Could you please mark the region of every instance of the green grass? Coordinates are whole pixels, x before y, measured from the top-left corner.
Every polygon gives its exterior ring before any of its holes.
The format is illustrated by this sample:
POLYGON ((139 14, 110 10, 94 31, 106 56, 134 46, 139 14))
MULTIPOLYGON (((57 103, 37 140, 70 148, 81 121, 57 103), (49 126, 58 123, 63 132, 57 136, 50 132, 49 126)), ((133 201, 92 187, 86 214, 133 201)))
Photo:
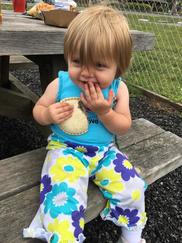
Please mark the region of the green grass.
POLYGON ((146 52, 134 52, 134 60, 130 70, 129 70, 127 74, 127 78, 129 83, 138 85, 164 96, 168 98, 173 101, 177 102, 182 103, 182 63, 181 59, 182 55, 182 27, 179 27, 172 25, 177 22, 181 20, 170 17, 164 16, 138 15, 129 13, 127 16, 129 23, 131 29, 133 29, 155 33, 155 46, 154 50, 146 52), (139 21, 140 18, 144 18, 149 20, 149 22, 143 22, 139 21), (160 23, 162 21, 168 22, 167 24, 160 23))
POLYGON ((1 3, 1 8, 4 10, 12 10, 12 4, 7 4, 1 3))

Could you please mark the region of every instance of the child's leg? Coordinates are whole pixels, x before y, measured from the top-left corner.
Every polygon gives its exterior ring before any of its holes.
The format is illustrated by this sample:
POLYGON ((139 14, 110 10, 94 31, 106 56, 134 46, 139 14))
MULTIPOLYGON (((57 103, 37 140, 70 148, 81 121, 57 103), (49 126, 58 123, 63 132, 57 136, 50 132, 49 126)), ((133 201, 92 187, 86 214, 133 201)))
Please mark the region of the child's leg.
POLYGON ((38 232, 34 227, 25 232, 33 232, 30 237, 34 237, 42 239, 45 238, 45 240, 51 243, 74 242, 82 242, 85 238, 83 234, 84 222, 84 213, 87 203, 88 172, 86 166, 81 162, 81 158, 76 152, 75 154, 73 149, 62 148, 62 149, 49 150, 42 171, 41 179, 39 215, 35 216, 40 220, 38 228, 34 219, 34 223, 39 230, 38 232))
POLYGON ((94 181, 101 189, 105 198, 109 199, 108 200, 106 207, 101 214, 101 217, 105 220, 111 220, 117 225, 122 227, 124 236, 129 243, 140 242, 142 229, 144 228, 146 221, 145 207, 144 196, 144 192, 146 188, 146 185, 143 179, 141 179, 125 155, 120 152, 117 148, 113 147, 105 153, 105 157, 100 161, 100 169, 96 172, 94 181), (137 238, 137 241, 133 240, 133 238, 137 238))

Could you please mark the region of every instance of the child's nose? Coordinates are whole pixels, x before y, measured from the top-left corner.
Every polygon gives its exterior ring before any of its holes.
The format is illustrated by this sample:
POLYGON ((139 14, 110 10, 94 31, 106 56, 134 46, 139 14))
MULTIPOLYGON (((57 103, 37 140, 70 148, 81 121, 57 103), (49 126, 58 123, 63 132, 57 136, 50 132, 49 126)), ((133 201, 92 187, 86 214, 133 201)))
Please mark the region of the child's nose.
POLYGON ((90 78, 93 77, 93 70, 91 68, 83 66, 81 72, 82 77, 86 79, 85 81, 88 81, 86 80, 90 78))

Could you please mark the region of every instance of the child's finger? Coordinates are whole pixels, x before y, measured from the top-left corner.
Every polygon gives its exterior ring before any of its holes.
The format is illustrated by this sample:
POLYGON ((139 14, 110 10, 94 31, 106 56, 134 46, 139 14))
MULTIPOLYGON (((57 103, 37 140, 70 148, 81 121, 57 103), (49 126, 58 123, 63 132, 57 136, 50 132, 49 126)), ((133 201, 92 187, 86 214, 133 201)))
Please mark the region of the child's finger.
POLYGON ((63 108, 72 107, 74 107, 70 104, 65 102, 59 102, 59 107, 63 108))
POLYGON ((114 95, 114 94, 113 90, 110 90, 108 96, 108 98, 107 99, 109 104, 111 105, 113 101, 114 95))
POLYGON ((102 92, 98 84, 96 82, 95 85, 95 89, 98 97, 100 98, 104 97, 103 96, 102 92))
POLYGON ((86 85, 85 83, 84 88, 84 94, 87 100, 91 99, 90 98, 90 91, 87 83, 86 85))
POLYGON ((89 87, 90 95, 92 99, 97 99, 98 97, 95 86, 92 82, 89 82, 89 87))
POLYGON ((87 106, 87 100, 86 100, 84 95, 83 94, 82 92, 80 95, 80 98, 84 105, 87 106))
POLYGON ((67 111, 69 111, 73 110, 74 106, 67 103, 67 104, 62 105, 57 108, 57 109, 59 112, 59 113, 67 111))
POLYGON ((60 123, 68 119, 72 116, 72 113, 66 112, 64 112, 63 116, 59 117, 59 118, 57 123, 60 123))

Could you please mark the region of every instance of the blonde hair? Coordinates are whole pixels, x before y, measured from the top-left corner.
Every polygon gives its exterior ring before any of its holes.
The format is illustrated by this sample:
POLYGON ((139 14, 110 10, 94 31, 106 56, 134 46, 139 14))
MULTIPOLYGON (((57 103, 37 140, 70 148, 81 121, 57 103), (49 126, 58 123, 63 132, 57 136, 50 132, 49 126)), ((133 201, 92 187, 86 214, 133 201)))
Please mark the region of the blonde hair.
POLYGON ((94 65, 100 61, 101 63, 111 61, 115 61, 117 65, 117 72, 116 77, 118 77, 124 73, 128 67, 130 63, 132 50, 132 40, 130 35, 129 30, 128 24, 125 17, 118 11, 106 6, 100 6, 96 5, 88 8, 76 16, 74 20, 71 22, 65 35, 64 44, 64 51, 65 59, 74 58, 77 54, 81 63, 82 64, 87 66, 90 65, 94 65))

